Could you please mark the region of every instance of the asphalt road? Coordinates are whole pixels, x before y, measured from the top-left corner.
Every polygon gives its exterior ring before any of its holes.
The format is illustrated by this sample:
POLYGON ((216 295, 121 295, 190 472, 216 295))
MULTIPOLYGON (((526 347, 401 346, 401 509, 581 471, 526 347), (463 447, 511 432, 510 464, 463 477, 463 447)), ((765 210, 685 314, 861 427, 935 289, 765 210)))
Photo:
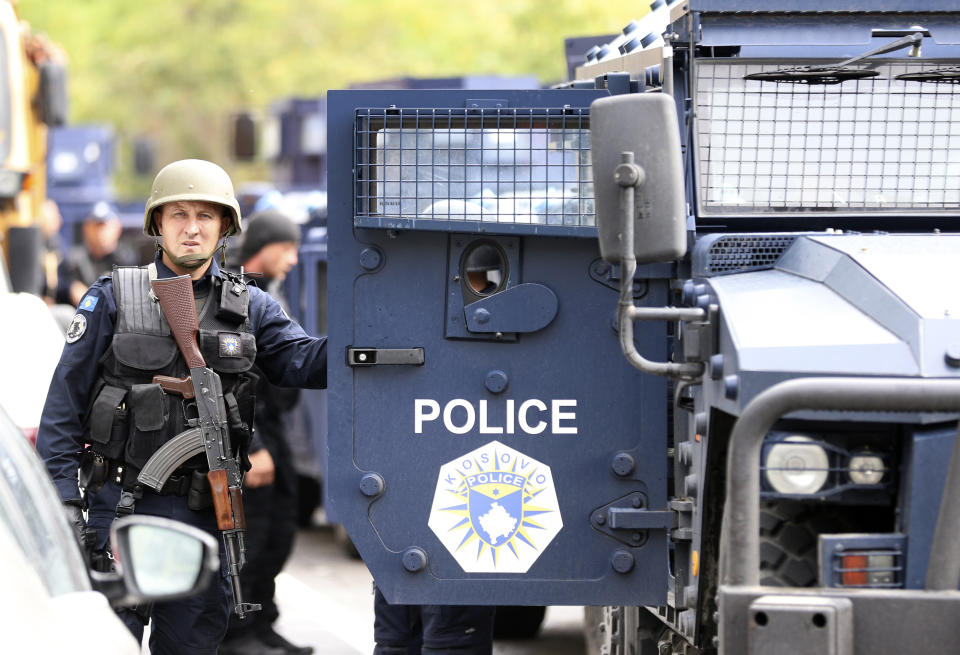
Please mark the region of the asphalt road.
MULTIPOLYGON (((313 645, 319 655, 369 655, 373 650, 373 603, 372 578, 362 562, 348 557, 334 540, 332 530, 328 525, 300 531, 293 556, 277 580, 277 597, 282 615, 274 628, 297 645, 313 645)), ((494 655, 584 655, 585 648, 582 630, 582 607, 549 607, 539 635, 535 639, 520 641, 497 641, 494 646, 494 655)))

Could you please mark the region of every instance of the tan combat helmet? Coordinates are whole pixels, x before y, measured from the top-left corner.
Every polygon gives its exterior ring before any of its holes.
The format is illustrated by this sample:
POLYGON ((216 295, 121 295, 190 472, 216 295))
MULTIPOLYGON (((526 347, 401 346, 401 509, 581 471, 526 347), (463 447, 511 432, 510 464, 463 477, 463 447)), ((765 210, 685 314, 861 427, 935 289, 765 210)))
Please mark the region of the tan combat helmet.
POLYGON ((186 159, 170 163, 159 171, 152 186, 152 191, 146 206, 144 221, 144 233, 148 236, 158 236, 151 215, 154 209, 166 203, 178 201, 203 201, 222 205, 230 209, 232 221, 224 236, 241 233, 241 219, 239 206, 230 177, 221 167, 209 161, 194 159, 186 159))

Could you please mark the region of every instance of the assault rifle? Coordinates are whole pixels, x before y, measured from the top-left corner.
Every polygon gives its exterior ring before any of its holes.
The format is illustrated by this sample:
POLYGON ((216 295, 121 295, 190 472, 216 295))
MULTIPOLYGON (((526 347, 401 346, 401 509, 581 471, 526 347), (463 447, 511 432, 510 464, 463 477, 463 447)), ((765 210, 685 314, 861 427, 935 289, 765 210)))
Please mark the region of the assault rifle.
POLYGON ((179 349, 190 370, 190 375, 183 379, 155 376, 154 381, 168 390, 188 398, 195 397, 198 416, 193 426, 173 438, 150 457, 137 477, 140 483, 159 491, 175 469, 191 457, 202 452, 206 454, 209 471, 207 475, 210 484, 218 528, 222 532, 229 575, 233 591, 236 615, 243 619, 247 612, 261 610, 261 605, 243 602, 239 575, 245 560, 244 536, 245 524, 241 488, 242 480, 237 458, 231 447, 221 381, 218 374, 207 366, 198 345, 197 334, 199 327, 191 279, 188 275, 171 278, 151 280, 151 286, 179 349))

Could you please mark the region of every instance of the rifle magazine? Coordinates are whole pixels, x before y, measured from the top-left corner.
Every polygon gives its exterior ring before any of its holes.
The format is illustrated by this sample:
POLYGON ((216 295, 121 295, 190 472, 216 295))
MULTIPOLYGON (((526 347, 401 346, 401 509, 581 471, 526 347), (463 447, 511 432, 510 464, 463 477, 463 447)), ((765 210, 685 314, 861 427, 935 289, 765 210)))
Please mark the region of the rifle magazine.
POLYGON ((201 428, 191 428, 179 434, 165 444, 151 456, 143 467, 138 477, 138 481, 156 491, 160 490, 173 471, 195 455, 205 452, 205 446, 201 428))

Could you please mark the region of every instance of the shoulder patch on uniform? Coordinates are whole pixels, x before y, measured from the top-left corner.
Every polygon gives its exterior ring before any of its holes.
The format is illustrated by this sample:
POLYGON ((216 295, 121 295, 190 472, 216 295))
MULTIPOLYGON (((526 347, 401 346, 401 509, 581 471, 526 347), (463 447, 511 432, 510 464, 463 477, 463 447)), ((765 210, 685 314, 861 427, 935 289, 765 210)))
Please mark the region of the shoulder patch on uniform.
POLYGON ((96 306, 100 297, 92 295, 87 295, 81 302, 78 308, 84 310, 89 311, 93 311, 96 306))
MULTIPOLYGON (((73 343, 79 340, 85 332, 87 327, 87 322, 86 318, 83 314, 77 313, 70 324, 66 333, 66 343, 73 343)), ((93 301, 97 301, 95 297, 93 301)))

